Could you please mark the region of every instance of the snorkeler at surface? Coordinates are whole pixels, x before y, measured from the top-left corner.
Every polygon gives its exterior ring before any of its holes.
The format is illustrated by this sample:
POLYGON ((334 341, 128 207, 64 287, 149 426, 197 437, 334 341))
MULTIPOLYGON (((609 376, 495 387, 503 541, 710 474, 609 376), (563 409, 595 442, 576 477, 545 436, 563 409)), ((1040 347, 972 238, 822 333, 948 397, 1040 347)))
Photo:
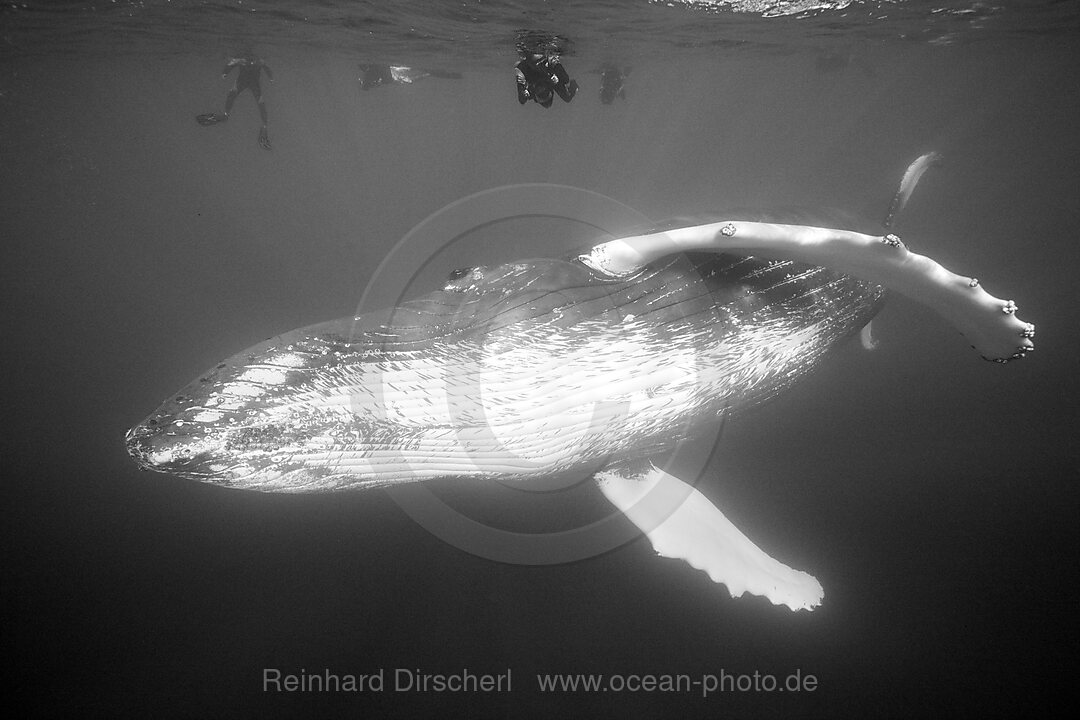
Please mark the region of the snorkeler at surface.
POLYGON ((210 113, 197 116, 197 121, 203 125, 212 125, 228 120, 230 112, 237 96, 245 90, 250 90, 255 99, 259 109, 261 124, 258 139, 260 147, 267 150, 271 148, 268 136, 268 115, 262 95, 260 79, 261 74, 264 70, 269 80, 273 82, 272 70, 258 57, 250 53, 246 53, 241 56, 228 58, 221 77, 226 78, 233 67, 239 68, 235 83, 226 95, 225 110, 223 114, 210 113))
POLYGON ((461 79, 461 73, 413 68, 405 66, 397 66, 360 63, 359 67, 361 74, 359 78, 360 89, 365 91, 382 85, 399 84, 410 84, 426 77, 432 77, 444 79, 461 79))
POLYGON ((578 89, 577 81, 570 78, 566 70, 561 63, 559 56, 554 49, 549 48, 541 52, 522 53, 522 58, 515 66, 518 102, 523 105, 530 99, 548 109, 553 103, 553 95, 557 94, 567 103, 571 102, 578 89))

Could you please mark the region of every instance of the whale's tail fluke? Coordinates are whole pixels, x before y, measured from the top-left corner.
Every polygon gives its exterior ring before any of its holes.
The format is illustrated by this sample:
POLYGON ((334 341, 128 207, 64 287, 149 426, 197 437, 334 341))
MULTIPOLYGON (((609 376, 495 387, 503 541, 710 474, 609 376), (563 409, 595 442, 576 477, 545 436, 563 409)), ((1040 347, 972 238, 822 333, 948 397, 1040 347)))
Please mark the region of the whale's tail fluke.
POLYGON ((892 230, 900 213, 906 205, 923 174, 931 167, 941 163, 941 155, 936 152, 930 152, 920 156, 909 166, 902 178, 898 189, 892 200, 887 214, 882 224, 886 230, 892 230))

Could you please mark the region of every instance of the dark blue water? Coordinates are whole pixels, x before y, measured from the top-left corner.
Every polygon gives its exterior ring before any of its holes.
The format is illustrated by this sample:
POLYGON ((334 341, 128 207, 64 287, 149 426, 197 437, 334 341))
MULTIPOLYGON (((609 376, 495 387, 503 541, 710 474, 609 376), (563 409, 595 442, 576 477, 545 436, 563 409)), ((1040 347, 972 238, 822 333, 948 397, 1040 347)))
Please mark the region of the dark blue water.
MULTIPOLYGON (((10 685, 38 716, 436 716, 795 717, 1043 714, 1076 671, 1077 364, 1077 182, 1080 163, 1077 17, 1072 3, 851 3, 766 17, 795 4, 702 8, 699 3, 293 2, 6 3, 0 11, 0 347, 4 376, 2 599, 10 685), (735 599, 681 562, 657 560, 643 539, 593 560, 543 567, 496 563, 464 553, 427 534, 382 491, 338 496, 269 496, 231 492, 137 470, 124 453, 122 435, 167 396, 221 359, 282 330, 353 313, 382 258, 422 220, 462 197, 505 184, 558 183, 605 194, 654 219, 712 214, 732 206, 825 205, 882 214, 907 162, 930 149, 946 158, 921 184, 901 222, 906 242, 1016 303, 1039 330, 1033 355, 1005 367, 981 361, 943 320, 913 301, 894 297, 876 322, 879 350, 847 346, 790 393, 729 423, 698 484, 743 531, 782 559, 814 573, 826 588, 823 607, 797 615, 757 598, 735 599), (540 693, 536 673, 789 675, 797 671, 819 679, 815 691, 540 693), (513 91, 514 34, 525 28, 561 35, 564 61, 583 88, 572 104, 518 106, 513 91), (258 147, 259 116, 250 94, 240 95, 228 124, 201 128, 193 116, 220 110, 231 82, 219 78, 225 56, 247 46, 264 57, 276 81, 263 84, 273 150, 258 147), (263 670, 387 674, 383 693, 264 693, 263 670), (511 693, 392 691, 394 669, 513 674, 511 693), (359 91, 357 63, 372 62, 450 69, 463 77, 359 91), (601 105, 597 71, 607 62, 629 68, 625 99, 601 105)), ((520 221, 470 236, 445 254, 446 267, 547 254, 590 239, 571 223, 520 221)))

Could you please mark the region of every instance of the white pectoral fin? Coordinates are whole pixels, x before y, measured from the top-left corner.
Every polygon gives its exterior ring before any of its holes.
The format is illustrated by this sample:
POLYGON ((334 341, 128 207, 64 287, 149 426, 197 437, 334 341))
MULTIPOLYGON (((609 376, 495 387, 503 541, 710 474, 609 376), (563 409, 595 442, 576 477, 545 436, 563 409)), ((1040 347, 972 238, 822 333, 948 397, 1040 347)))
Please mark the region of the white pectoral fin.
POLYGON ((1033 348, 1034 325, 1017 319, 1015 303, 991 295, 984 290, 977 279, 954 274, 929 257, 910 252, 895 235, 875 236, 831 228, 733 220, 616 239, 595 245, 578 259, 598 273, 610 277, 626 277, 652 262, 673 253, 691 251, 747 253, 814 264, 880 284, 933 308, 954 325, 985 359, 1003 362, 1022 357, 1033 348))
POLYGON ((715 582, 726 585, 733 598, 746 592, 765 597, 773 603, 786 605, 793 610, 812 609, 821 604, 823 589, 819 582, 807 573, 793 569, 769 556, 746 537, 703 495, 694 488, 662 470, 653 467, 641 476, 609 470, 597 474, 596 481, 603 494, 639 528, 644 532, 660 556, 684 559, 692 566, 705 572, 715 582))

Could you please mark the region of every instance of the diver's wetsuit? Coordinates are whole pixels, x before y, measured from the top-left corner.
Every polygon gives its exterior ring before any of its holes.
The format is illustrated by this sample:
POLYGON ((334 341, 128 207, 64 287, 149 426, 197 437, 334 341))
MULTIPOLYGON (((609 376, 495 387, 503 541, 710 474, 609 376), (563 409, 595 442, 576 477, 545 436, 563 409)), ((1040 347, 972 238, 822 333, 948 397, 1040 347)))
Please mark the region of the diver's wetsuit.
POLYGON ((518 102, 524 105, 530 98, 545 108, 551 107, 554 98, 549 93, 543 101, 538 95, 537 90, 543 88, 550 89, 566 102, 570 103, 577 91, 577 83, 569 77, 567 72, 557 57, 549 59, 538 55, 530 55, 519 61, 515 67, 518 102))
POLYGON ((239 68, 238 76, 234 85, 227 95, 225 105, 225 116, 229 114, 236 97, 245 90, 251 91, 257 103, 263 125, 267 125, 267 112, 262 97, 260 79, 260 74, 264 69, 271 82, 273 79, 273 75, 269 67, 257 58, 230 58, 222 73, 224 78, 234 66, 239 68))

